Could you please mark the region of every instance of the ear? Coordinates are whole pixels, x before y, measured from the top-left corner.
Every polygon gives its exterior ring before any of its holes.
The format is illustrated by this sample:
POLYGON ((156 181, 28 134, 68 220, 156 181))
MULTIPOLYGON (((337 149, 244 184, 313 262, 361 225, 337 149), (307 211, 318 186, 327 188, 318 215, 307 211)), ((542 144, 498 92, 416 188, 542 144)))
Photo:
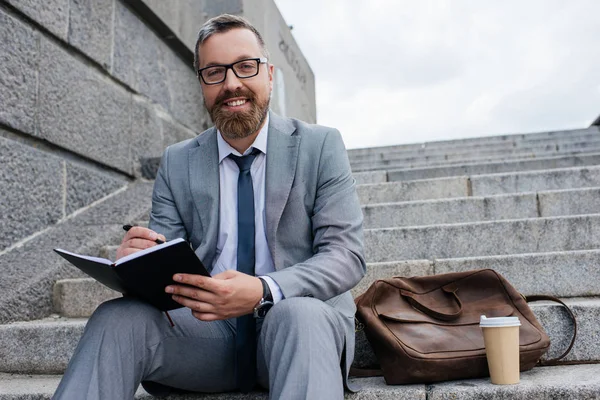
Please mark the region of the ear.
POLYGON ((273 87, 274 67, 274 65, 272 64, 268 64, 268 67, 269 83, 270 90, 272 93, 273 87))

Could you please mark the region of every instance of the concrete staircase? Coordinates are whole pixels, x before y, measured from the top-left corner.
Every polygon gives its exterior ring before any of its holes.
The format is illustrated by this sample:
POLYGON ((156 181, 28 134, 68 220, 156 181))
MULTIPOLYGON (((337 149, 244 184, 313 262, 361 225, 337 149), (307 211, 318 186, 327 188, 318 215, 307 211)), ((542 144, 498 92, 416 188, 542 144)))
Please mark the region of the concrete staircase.
MULTIPOLYGON (((378 148, 350 150, 349 154, 365 216, 365 248, 368 265, 368 275, 353 291, 356 296, 377 279, 397 275, 426 275, 480 268, 492 268, 503 274, 524 295, 545 294, 560 297, 573 309, 578 321, 578 339, 563 366, 539 367, 522 374, 520 385, 502 386, 491 385, 488 378, 425 385, 386 386, 381 378, 355 379, 364 389, 361 393, 345 395, 350 399, 600 399, 600 309, 600 131, 594 126, 582 130, 490 137, 378 148)), ((99 303, 118 295, 89 279, 62 279, 54 285, 54 314, 40 320, 16 322, 0 326, 0 399, 49 399, 57 385, 89 315, 99 303)), ((556 356, 566 348, 572 333, 572 327, 563 309, 558 305, 541 302, 532 304, 532 308, 551 338, 552 344, 546 357, 556 356)), ((358 332, 355 365, 367 367, 377 362, 363 334, 358 332)), ((245 395, 230 394, 175 396, 172 399, 267 399, 265 392, 245 395)), ((115 258, 116 241, 100 249, 101 256, 115 258)), ((136 398, 150 398, 141 388, 136 398)))

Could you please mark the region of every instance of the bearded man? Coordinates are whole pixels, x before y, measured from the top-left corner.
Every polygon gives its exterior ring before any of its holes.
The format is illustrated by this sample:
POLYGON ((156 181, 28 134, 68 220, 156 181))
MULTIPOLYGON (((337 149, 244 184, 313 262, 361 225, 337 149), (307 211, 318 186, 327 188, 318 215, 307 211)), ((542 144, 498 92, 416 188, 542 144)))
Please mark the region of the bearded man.
POLYGON ((261 34, 246 20, 236 16, 224 15, 209 20, 200 30, 195 53, 195 63, 206 106, 215 126, 192 139, 167 147, 155 182, 149 228, 135 227, 127 232, 118 250, 117 258, 154 245, 154 239, 169 240, 180 237, 188 240, 210 272, 212 277, 176 273, 173 284, 164 289, 184 307, 171 312, 173 328, 158 310, 135 299, 126 297, 103 303, 92 316, 55 395, 55 399, 132 399, 140 382, 151 393, 165 394, 171 391, 217 392, 255 389, 257 385, 269 390, 271 399, 342 399, 348 371, 354 355, 354 302, 349 291, 365 274, 362 238, 362 215, 343 142, 337 130, 280 117, 269 111, 274 69, 261 34))

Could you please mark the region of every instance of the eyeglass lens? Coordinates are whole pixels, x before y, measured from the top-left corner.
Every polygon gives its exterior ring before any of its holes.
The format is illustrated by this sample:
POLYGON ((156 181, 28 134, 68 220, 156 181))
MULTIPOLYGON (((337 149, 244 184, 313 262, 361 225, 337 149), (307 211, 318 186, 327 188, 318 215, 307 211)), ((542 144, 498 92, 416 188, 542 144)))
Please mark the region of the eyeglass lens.
MULTIPOLYGON (((248 78, 258 74, 259 62, 258 60, 241 60, 231 65, 231 67, 238 78, 248 78)), ((214 66, 202 70, 202 77, 206 83, 217 83, 225 80, 227 69, 231 68, 227 66, 214 66)))

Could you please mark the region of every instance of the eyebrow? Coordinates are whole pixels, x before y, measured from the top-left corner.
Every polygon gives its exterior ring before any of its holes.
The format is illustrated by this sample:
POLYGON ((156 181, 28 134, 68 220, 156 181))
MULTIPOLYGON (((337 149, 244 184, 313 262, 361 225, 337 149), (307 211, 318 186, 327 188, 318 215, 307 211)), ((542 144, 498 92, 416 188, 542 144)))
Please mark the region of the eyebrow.
MULTIPOLYGON (((258 56, 243 55, 234 60, 233 63, 243 60, 248 59, 259 58, 263 57, 262 55, 258 56)), ((210 62, 203 67, 199 68, 200 69, 208 67, 215 66, 229 65, 230 64, 218 63, 214 62, 210 62)))

